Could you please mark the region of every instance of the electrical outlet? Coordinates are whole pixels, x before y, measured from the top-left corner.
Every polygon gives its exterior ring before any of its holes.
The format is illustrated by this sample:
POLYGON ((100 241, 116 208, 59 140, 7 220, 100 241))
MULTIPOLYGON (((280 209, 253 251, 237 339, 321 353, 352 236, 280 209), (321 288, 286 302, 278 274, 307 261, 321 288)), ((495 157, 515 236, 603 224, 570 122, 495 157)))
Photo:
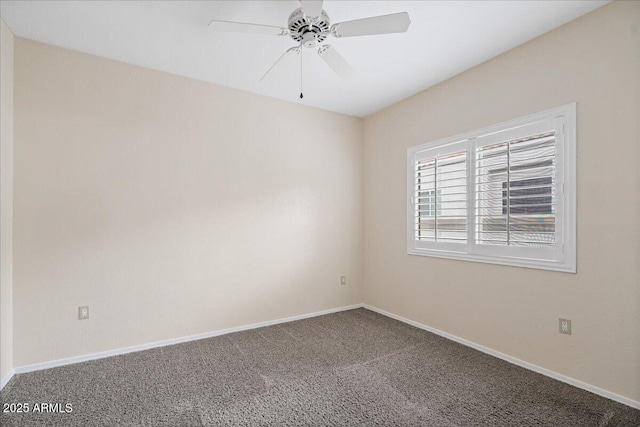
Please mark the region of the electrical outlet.
POLYGON ((341 276, 341 285, 345 285, 347 284, 347 280, 346 276, 341 276))
POLYGON ((571 335, 571 320, 567 319, 564 319, 560 318, 559 321, 559 331, 562 335, 563 334, 571 335))
POLYGON ((81 306, 79 307, 78 308, 78 319, 80 320, 84 320, 89 319, 89 306, 81 306))

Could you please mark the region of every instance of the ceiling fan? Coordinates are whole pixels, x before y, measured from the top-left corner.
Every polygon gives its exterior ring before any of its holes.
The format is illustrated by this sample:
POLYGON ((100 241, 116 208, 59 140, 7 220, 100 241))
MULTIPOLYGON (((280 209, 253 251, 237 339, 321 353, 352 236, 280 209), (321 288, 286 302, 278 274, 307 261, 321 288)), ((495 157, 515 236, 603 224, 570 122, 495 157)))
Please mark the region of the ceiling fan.
MULTIPOLYGON (((213 19, 208 25, 216 31, 259 34, 281 36, 288 36, 299 44, 284 52, 259 80, 261 81, 276 68, 281 68, 300 55, 300 62, 302 70, 302 48, 313 48, 318 47, 317 53, 337 75, 344 79, 350 79, 353 75, 353 70, 346 60, 330 44, 323 44, 329 35, 337 38, 406 32, 411 22, 407 12, 403 12, 331 24, 329 16, 323 9, 323 0, 300 0, 301 6, 290 14, 287 28, 283 27, 259 24, 226 21, 213 19)), ((301 90, 300 98, 304 98, 301 90)))

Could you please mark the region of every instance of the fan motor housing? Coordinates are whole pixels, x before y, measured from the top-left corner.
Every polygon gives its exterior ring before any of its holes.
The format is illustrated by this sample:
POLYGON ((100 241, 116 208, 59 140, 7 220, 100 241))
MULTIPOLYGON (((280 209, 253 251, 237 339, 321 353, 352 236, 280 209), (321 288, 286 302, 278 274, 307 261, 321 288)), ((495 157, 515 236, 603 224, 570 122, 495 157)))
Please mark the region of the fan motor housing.
POLYGON ((289 36, 295 41, 301 43, 306 47, 313 48, 316 44, 325 40, 330 31, 330 20, 326 12, 323 10, 320 16, 316 18, 305 17, 300 7, 290 14, 288 22, 289 36))

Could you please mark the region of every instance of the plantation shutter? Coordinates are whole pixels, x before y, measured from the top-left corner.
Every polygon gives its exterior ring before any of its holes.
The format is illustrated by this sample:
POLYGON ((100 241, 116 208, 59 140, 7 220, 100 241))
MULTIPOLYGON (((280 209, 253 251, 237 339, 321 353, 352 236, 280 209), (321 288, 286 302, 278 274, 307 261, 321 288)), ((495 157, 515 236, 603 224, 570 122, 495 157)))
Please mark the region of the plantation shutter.
POLYGON ((576 272, 575 185, 575 103, 438 141, 427 143, 407 149, 407 254, 420 255, 570 272, 576 272))
POLYGON ((477 138, 475 151, 474 180, 475 184, 474 193, 475 201, 474 220, 476 245, 530 248, 554 248, 556 243, 557 223, 556 219, 557 207, 557 164, 556 127, 553 120, 546 120, 537 123, 482 137, 477 138))
POLYGON ((444 244, 458 244, 467 242, 468 213, 468 150, 463 142, 435 150, 427 150, 417 154, 414 164, 415 169, 414 214, 415 236, 416 240, 422 242, 438 242, 438 248, 444 244))

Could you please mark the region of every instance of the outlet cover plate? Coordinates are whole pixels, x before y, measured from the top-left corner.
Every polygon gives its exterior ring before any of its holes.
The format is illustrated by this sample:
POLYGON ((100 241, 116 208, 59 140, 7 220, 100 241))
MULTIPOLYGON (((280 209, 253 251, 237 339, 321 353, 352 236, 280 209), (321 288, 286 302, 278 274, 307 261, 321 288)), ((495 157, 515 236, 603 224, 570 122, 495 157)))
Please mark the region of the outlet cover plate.
POLYGON ((89 306, 81 306, 79 307, 78 308, 78 319, 81 320, 85 320, 89 319, 89 306))
POLYGON ((571 335, 571 321, 570 319, 566 319, 560 318, 559 321, 559 331, 562 335, 563 334, 571 335))

